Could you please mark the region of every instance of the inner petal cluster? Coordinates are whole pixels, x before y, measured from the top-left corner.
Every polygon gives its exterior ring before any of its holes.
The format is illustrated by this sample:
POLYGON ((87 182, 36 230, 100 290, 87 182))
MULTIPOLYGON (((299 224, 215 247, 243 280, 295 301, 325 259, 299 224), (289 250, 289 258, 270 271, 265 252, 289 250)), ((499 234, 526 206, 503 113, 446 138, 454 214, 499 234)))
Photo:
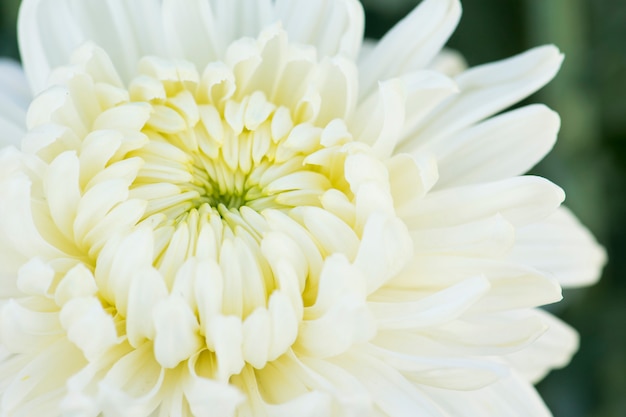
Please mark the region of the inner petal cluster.
MULTIPOLYGON (((54 300, 62 328, 92 367, 137 360, 157 364, 163 369, 193 368, 190 374, 237 384, 235 376, 265 368, 266 364, 294 351, 313 357, 335 356, 374 335, 373 319, 365 306, 367 296, 402 266, 388 255, 377 261, 372 257, 382 245, 407 247, 400 220, 395 219, 387 169, 368 145, 354 141, 344 121, 351 108, 350 68, 340 61, 316 63, 315 56, 287 44, 282 31, 269 32, 252 47, 247 39, 233 45, 229 63, 211 63, 201 71, 188 62, 147 57, 140 62, 137 77, 122 83, 105 52, 90 44, 76 51, 73 66, 59 69, 50 80, 54 86, 37 98, 29 111, 29 133, 24 143, 25 154, 34 155, 31 193, 37 207, 32 216, 45 245, 51 246, 49 259, 25 265, 24 276, 43 268, 51 279, 41 295, 54 300), (395 271, 378 270, 389 262, 395 271)), ((103 377, 84 371, 75 378, 77 391, 93 389, 103 377)), ((165 383, 161 374, 153 383, 165 383)))

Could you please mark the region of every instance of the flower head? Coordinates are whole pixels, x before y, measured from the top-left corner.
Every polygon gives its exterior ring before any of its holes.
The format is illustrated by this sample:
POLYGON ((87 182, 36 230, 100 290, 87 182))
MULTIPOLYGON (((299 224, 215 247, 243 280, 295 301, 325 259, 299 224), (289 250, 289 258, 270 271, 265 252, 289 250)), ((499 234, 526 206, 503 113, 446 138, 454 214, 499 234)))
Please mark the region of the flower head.
MULTIPOLYGON (((537 307, 560 300, 561 285, 584 285, 596 279, 605 255, 592 238, 561 205, 563 192, 545 179, 522 175, 552 148, 560 122, 556 113, 537 104, 491 117, 544 85, 557 71, 562 57, 553 46, 538 48, 504 61, 464 71, 458 59, 439 53, 461 14, 455 0, 426 0, 372 49, 361 47, 363 16, 357 0, 308 1, 103 1, 25 0, 21 9, 20 36, 24 66, 34 96, 26 114, 20 98, 29 94, 0 82, 0 93, 13 111, 0 114, 5 149, 0 152, 0 416, 404 416, 549 415, 530 384, 552 368, 566 363, 576 346, 576 333, 537 307)), ((0 78, 20 80, 20 72, 2 65, 0 78)))

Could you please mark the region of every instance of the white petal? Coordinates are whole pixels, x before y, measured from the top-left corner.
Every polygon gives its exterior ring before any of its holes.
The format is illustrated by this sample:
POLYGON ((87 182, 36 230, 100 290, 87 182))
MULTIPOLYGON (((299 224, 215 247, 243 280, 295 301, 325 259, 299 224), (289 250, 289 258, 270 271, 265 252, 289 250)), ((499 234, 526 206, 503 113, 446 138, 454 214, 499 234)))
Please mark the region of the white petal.
POLYGON ((466 257, 460 256, 427 254, 423 256, 415 256, 405 268, 388 282, 387 287, 391 289, 403 290, 410 289, 424 291, 428 289, 442 289, 471 278, 483 275, 488 279, 491 285, 489 292, 478 302, 473 306, 471 310, 482 311, 494 311, 527 307, 534 307, 555 302, 561 299, 561 289, 557 281, 550 274, 543 274, 532 268, 514 263, 471 256, 466 257))
POLYGON ((456 26, 461 15, 461 7, 458 0, 425 0, 379 41, 375 48, 363 61, 359 63, 361 96, 366 96, 374 89, 377 82, 395 77, 402 74, 425 68, 440 50, 456 26))
POLYGON ((25 307, 12 299, 5 303, 0 311, 0 339, 2 342, 3 348, 12 353, 36 352, 39 350, 44 350, 57 339, 61 336, 63 330, 59 321, 59 316, 58 312, 45 312, 35 311, 25 307))
POLYGON ((394 368, 372 357, 361 354, 355 354, 351 353, 338 358, 332 362, 346 369, 358 378, 369 391, 374 403, 386 416, 395 417, 414 417, 418 415, 433 417, 442 417, 446 416, 432 400, 425 395, 394 368))
POLYGON ((129 235, 122 237, 113 235, 109 238, 99 255, 94 274, 101 295, 112 303, 124 317, 127 313, 129 290, 135 274, 143 273, 152 266, 154 243, 153 232, 146 227, 137 229, 129 235))
POLYGON ((561 285, 568 287, 586 286, 592 284, 598 280, 606 260, 606 252, 595 240, 588 230, 582 226, 569 210, 563 207, 544 220, 524 227, 517 230, 516 242, 511 255, 511 259, 536 268, 554 275, 561 285))
POLYGON ((564 56, 553 46, 545 46, 533 49, 509 59, 472 68, 459 75, 455 80, 460 91, 458 95, 450 98, 431 114, 428 121, 413 131, 414 140, 406 143, 407 147, 415 148, 419 145, 444 139, 445 137, 486 118, 525 98, 542 87, 553 78, 560 66, 564 56))
POLYGON ((452 226, 493 216, 499 213, 508 221, 517 226, 539 221, 554 212, 564 199, 564 193, 559 187, 540 177, 525 176, 483 184, 458 187, 429 193, 422 199, 417 199, 403 207, 400 215, 411 229, 441 227, 452 226))
POLYGON ((402 212, 404 205, 410 203, 415 200, 421 199, 427 192, 431 190, 438 180, 439 176, 436 158, 432 155, 428 154, 422 155, 396 154, 386 162, 389 177, 390 189, 393 197, 394 205, 398 212, 402 212))
POLYGON ((496 213, 493 217, 449 227, 441 227, 429 229, 418 229, 411 232, 416 253, 443 253, 452 255, 465 254, 488 257, 501 257, 509 252, 515 241, 515 228, 500 215, 496 213))
POLYGON ((160 274, 153 270, 145 270, 134 274, 130 285, 128 299, 128 308, 126 316, 126 332, 129 343, 136 348, 148 339, 154 340, 155 334, 155 325, 153 319, 153 312, 157 304, 167 296, 167 289, 160 274))
POLYGON ((437 54, 428 66, 428 69, 443 73, 448 76, 453 77, 458 75, 467 69, 468 65, 465 59, 458 51, 450 49, 444 48, 437 54))
POLYGON ((61 255, 60 249, 55 248, 46 241, 37 226, 43 226, 35 223, 34 218, 31 191, 31 181, 24 171, 28 172, 27 159, 18 151, 11 147, 0 150, 0 167, 7 171, 0 179, 0 221, 0 233, 3 249, 10 250, 10 253, 19 254, 28 258, 39 256, 43 259, 51 259, 61 255))
POLYGON ((423 388, 427 395, 439 404, 448 415, 458 417, 474 417, 478 415, 488 417, 548 417, 552 416, 532 385, 514 374, 493 384, 480 390, 466 391, 454 391, 427 387, 423 388), (488 414, 484 414, 488 403, 488 414))
POLYGON ((99 300, 94 297, 83 297, 70 300, 63 307, 60 314, 60 319, 63 326, 66 330, 68 339, 81 349, 86 358, 91 361, 101 355, 108 349, 118 343, 118 338, 113 319, 103 308, 99 300))
MULTIPOLYGON (((415 301, 401 302, 388 302, 372 301, 368 303, 368 307, 374 316, 379 329, 411 329, 439 325, 454 320, 463 314, 489 291, 490 287, 489 281, 482 277, 467 279, 455 285, 415 301)), ((370 295, 375 301, 377 293, 370 295)))
POLYGON ((403 84, 398 78, 379 83, 378 95, 369 99, 370 103, 366 102, 360 106, 353 122, 353 133, 359 140, 372 146, 373 151, 381 154, 382 158, 389 157, 393 151, 402 131, 405 120, 405 92, 403 84))
MULTIPOLYGON (((41 396, 54 398, 56 403, 51 409, 53 411, 52 415, 59 415, 57 407, 60 399, 55 395, 64 388, 63 383, 86 364, 79 350, 74 347, 66 338, 59 338, 38 354, 34 356, 29 357, 23 367, 14 374, 9 385, 3 388, 2 402, 0 412, 4 415, 23 415, 28 416, 41 414, 29 414, 31 402, 37 403, 37 398, 41 396), (41 372, 44 368, 48 372, 41 372)), ((49 416, 51 414, 43 414, 49 416)))
POLYGON ((177 58, 187 57, 192 62, 201 68, 211 61, 216 60, 223 47, 217 27, 220 23, 214 15, 210 2, 206 1, 191 1, 182 6, 180 0, 164 0, 162 8, 162 12, 169 43, 171 49, 177 58))
POLYGON ((226 417, 234 416, 235 409, 240 403, 244 401, 244 396, 236 388, 229 384, 221 383, 211 379, 202 377, 196 373, 195 367, 197 362, 195 359, 190 359, 188 363, 189 375, 185 378, 184 387, 185 396, 188 402, 194 417, 211 417, 215 416, 226 417))
POLYGON ((28 262, 21 266, 20 270, 18 271, 17 286, 23 293, 31 295, 40 295, 47 296, 48 291, 54 279, 55 272, 53 268, 38 258, 31 258, 28 262))
POLYGON ((393 145, 407 139, 406 135, 411 133, 436 106, 453 94, 459 91, 453 80, 439 73, 432 71, 421 70, 410 73, 378 83, 378 91, 374 91, 362 101, 358 108, 354 118, 350 123, 353 134, 362 141, 369 144, 376 143, 376 139, 391 141, 393 145), (391 139, 386 139, 384 135, 391 135, 391 139), (375 135, 379 133, 380 139, 375 135))
POLYGON ((345 254, 351 261, 356 256, 359 244, 359 238, 351 227, 335 216, 321 209, 314 207, 302 207, 297 210, 303 214, 303 221, 309 231, 319 245, 324 254, 331 255, 329 254, 340 253, 345 254))
POLYGON ((372 293, 402 269, 412 254, 412 243, 405 226, 399 219, 378 214, 373 214, 365 226, 358 253, 353 264, 358 267, 366 277, 367 281, 368 293, 372 293))
POLYGON ((423 356, 399 353, 394 351, 384 349, 371 345, 359 349, 359 350, 372 354, 397 370, 401 371, 403 375, 413 382, 420 385, 434 386, 454 390, 473 390, 487 386, 508 375, 509 371, 506 365, 487 359, 479 359, 463 357, 458 358, 452 357, 423 356))
POLYGON ((69 58, 73 49, 78 46, 83 39, 76 24, 73 20, 66 2, 55 2, 44 0, 26 0, 21 3, 18 25, 18 37, 22 60, 32 91, 36 94, 42 91, 46 86, 47 80, 53 68, 69 63, 69 58))
POLYGON ((147 55, 155 55, 166 56, 163 25, 159 17, 160 3, 146 0, 130 2, 116 0, 104 2, 92 0, 78 2, 38 0, 23 1, 18 27, 19 31, 20 48, 25 69, 34 92, 39 92, 45 87, 48 76, 55 67, 68 64, 72 51, 81 44, 88 40, 92 41, 103 47, 111 57, 117 69, 126 81, 134 74, 140 57, 147 55))
POLYGON ((155 307, 153 311, 153 323, 156 335, 154 341, 154 351, 155 357, 159 364, 165 368, 174 368, 182 361, 188 358, 198 351, 201 346, 201 339, 199 333, 200 328, 197 319, 189 306, 185 303, 183 299, 177 296, 172 296, 159 302, 155 307))
MULTIPOLYGON (((444 324, 421 330, 420 334, 438 343, 442 354, 447 350, 452 353, 460 354, 464 356, 498 356, 517 352, 530 346, 540 337, 544 334, 548 327, 544 319, 534 310, 517 311, 510 311, 496 314, 492 313, 471 316, 444 324)), ((385 341, 381 336, 375 343, 385 346, 385 341)))
POLYGON ((351 59, 355 59, 358 53, 363 35, 364 25, 364 16, 362 7, 358 1, 352 0, 340 0, 336 1, 330 0, 309 1, 305 0, 277 0, 276 7, 277 18, 281 19, 291 41, 315 46, 320 56, 331 56, 342 54, 351 59))
POLYGON ((223 316, 221 315, 216 317, 208 323, 203 323, 207 345, 214 350, 217 360, 217 368, 216 379, 225 383, 233 375, 240 373, 245 365, 242 348, 242 323, 240 317, 230 316, 223 316))
POLYGON ((63 277, 62 281, 58 284, 54 294, 57 305, 61 306, 74 298, 94 296, 98 290, 92 272, 82 263, 77 265, 73 268, 63 277))
POLYGON ((438 142, 429 150, 438 155, 440 178, 436 188, 441 188, 502 179, 526 173, 550 151, 555 143, 560 124, 559 115, 542 105, 531 105, 493 118, 463 131, 443 141, 438 142))
POLYGON ((533 343, 522 350, 505 356, 505 358, 524 378, 533 383, 537 383, 551 370, 555 368, 560 368, 568 364, 571 358, 579 346, 579 337, 576 331, 560 320, 552 316, 548 313, 539 310, 535 312, 547 323, 548 330, 533 343))
MULTIPOLYGON (((162 391, 164 385, 166 372, 155 359, 151 343, 147 343, 129 352, 123 350, 116 355, 106 359, 112 362, 99 364, 104 366, 106 374, 103 378, 98 375, 97 392, 98 405, 105 417, 123 417, 146 416, 156 409, 163 400, 162 391)), ((170 393, 173 397, 177 390, 173 389, 170 393)))
POLYGON ((375 334, 375 326, 363 299, 349 294, 338 297, 335 302, 321 317, 311 320, 304 320, 300 325, 297 342, 294 347, 298 352, 308 357, 324 358, 333 356, 343 353, 356 343, 367 341, 375 334))
POLYGON ((66 238, 73 239, 74 235, 73 228, 73 224, 75 220, 81 196, 79 178, 80 164, 76 153, 72 151, 61 153, 49 166, 44 179, 44 187, 51 216, 59 230, 66 238))

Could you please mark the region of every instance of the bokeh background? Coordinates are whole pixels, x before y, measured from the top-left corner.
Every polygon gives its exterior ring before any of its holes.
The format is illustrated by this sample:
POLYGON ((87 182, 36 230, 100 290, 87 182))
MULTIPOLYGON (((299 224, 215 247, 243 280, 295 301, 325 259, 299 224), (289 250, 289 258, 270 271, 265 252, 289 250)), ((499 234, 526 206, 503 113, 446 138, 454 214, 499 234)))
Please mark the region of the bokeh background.
MULTIPOLYGON (((525 102, 544 102, 561 114, 563 124, 558 143, 554 150, 534 171, 549 178, 564 188, 568 195, 566 203, 591 229, 608 251, 610 260, 600 283, 592 288, 565 291, 565 301, 550 308, 582 333, 580 350, 569 367, 554 372, 539 384, 538 388, 556 417, 626 417, 626 0, 463 0, 464 14, 456 33, 449 42, 449 46, 462 52, 470 66, 504 58, 541 44, 554 43, 565 53, 566 59, 560 74, 549 86, 525 102)), ((419 0, 362 0, 366 11, 366 36, 377 39, 421 1, 419 0)), ((19 59, 15 29, 19 0, 0 0, 0 55, 19 59)))

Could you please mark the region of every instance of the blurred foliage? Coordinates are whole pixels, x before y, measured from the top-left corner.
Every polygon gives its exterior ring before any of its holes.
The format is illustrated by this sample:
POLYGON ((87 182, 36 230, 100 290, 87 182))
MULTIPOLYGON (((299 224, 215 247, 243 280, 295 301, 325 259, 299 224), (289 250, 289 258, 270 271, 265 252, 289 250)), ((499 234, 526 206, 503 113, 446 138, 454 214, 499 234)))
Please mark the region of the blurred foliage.
MULTIPOLYGON (((593 231, 608 249, 610 262, 600 283, 592 288, 566 291, 564 302, 557 305, 556 312, 581 333, 581 348, 571 365, 553 373, 540 383, 539 389, 556 417, 626 417, 626 280, 626 235, 626 81, 626 0, 463 0, 464 12, 460 25, 448 45, 462 52, 471 66, 508 57, 536 45, 547 43, 557 44, 567 56, 561 72, 551 84, 526 102, 544 102, 561 114, 563 124, 559 141, 551 155, 536 168, 536 172, 551 179, 563 187, 568 194, 567 203, 593 231)), ((378 39, 417 4, 420 0, 362 0, 366 10, 366 36, 378 39)), ((15 25, 19 0, 0 0, 0 56, 18 57, 15 25)))
POLYGON ((19 4, 19 0, 0 0, 0 56, 9 56, 14 58, 18 58, 18 53, 16 31, 16 23, 19 4))

